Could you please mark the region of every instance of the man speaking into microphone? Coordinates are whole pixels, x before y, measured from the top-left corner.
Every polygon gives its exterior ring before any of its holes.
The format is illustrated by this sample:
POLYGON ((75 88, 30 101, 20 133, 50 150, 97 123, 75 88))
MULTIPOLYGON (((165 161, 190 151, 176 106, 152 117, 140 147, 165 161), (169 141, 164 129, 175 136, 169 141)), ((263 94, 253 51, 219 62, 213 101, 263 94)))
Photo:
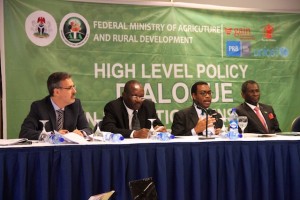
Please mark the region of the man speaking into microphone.
POLYGON ((194 83, 191 89, 191 94, 193 101, 193 105, 187 108, 180 110, 174 114, 173 124, 171 128, 172 130, 172 134, 178 136, 189 136, 206 135, 206 130, 212 130, 207 132, 211 134, 219 134, 220 130, 223 125, 223 121, 221 119, 221 115, 214 110, 209 108, 212 100, 212 92, 207 82, 200 81, 195 83, 194 83))

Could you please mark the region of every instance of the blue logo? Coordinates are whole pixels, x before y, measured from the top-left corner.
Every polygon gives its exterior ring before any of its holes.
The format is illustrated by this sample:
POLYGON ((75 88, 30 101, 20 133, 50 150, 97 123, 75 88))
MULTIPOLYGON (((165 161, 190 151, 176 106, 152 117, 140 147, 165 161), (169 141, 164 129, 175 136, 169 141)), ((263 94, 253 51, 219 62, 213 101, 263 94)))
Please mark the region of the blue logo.
POLYGON ((241 55, 241 42, 239 41, 227 41, 226 44, 226 55, 229 57, 240 57, 241 55))
POLYGON ((251 55, 251 46, 250 42, 240 41, 227 41, 226 44, 226 55, 229 57, 246 57, 251 55))
POLYGON ((287 57, 289 55, 289 51, 288 48, 284 47, 277 47, 271 48, 263 47, 265 48, 258 49, 254 49, 253 52, 254 56, 257 57, 287 57))

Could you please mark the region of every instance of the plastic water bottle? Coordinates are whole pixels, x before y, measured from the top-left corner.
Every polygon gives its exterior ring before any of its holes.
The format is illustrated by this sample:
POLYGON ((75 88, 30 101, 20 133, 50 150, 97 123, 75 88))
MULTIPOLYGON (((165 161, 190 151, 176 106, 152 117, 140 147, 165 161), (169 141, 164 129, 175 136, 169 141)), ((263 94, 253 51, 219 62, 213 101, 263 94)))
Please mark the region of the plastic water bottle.
POLYGON ((116 134, 108 132, 105 132, 103 135, 103 137, 104 141, 113 142, 120 142, 124 140, 124 138, 121 134, 117 133, 116 134))
POLYGON ((238 116, 236 112, 236 108, 232 108, 232 111, 229 117, 229 124, 230 128, 228 134, 228 138, 231 139, 237 139, 238 137, 239 132, 238 131, 238 116))
POLYGON ((174 135, 170 134, 172 133, 166 132, 158 132, 156 136, 157 140, 163 141, 167 141, 171 139, 174 139, 175 138, 174 135))
POLYGON ((48 142, 52 144, 60 144, 65 143, 65 139, 64 138, 61 134, 55 133, 56 134, 51 134, 49 137, 48 142))

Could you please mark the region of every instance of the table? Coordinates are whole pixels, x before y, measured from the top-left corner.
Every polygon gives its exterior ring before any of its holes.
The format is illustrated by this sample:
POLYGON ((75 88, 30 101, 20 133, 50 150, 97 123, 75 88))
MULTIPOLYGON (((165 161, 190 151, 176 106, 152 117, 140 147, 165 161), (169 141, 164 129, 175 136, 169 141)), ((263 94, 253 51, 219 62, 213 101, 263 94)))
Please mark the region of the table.
POLYGON ((234 141, 225 141, 221 140, 205 141, 193 140, 191 135, 188 139, 181 138, 166 142, 150 142, 146 140, 127 140, 120 144, 59 145, 44 145, 36 144, 24 146, 0 147, 0 199, 11 200, 22 200, 26 199, 35 200, 87 200, 90 196, 112 190, 117 191, 112 199, 123 200, 131 199, 128 185, 128 181, 149 177, 153 177, 160 200, 242 200, 255 200, 259 199, 270 200, 300 199, 300 137, 293 136, 270 138, 251 138, 234 141))

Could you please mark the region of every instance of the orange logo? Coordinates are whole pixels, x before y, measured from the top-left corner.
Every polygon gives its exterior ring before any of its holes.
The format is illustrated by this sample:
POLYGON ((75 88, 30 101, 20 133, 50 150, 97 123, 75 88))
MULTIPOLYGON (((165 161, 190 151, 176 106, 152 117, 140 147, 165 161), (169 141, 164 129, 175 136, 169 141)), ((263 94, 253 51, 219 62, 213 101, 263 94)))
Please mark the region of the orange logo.
POLYGON ((264 29, 264 37, 267 39, 271 39, 273 37, 274 27, 271 25, 269 24, 265 26, 264 29))

